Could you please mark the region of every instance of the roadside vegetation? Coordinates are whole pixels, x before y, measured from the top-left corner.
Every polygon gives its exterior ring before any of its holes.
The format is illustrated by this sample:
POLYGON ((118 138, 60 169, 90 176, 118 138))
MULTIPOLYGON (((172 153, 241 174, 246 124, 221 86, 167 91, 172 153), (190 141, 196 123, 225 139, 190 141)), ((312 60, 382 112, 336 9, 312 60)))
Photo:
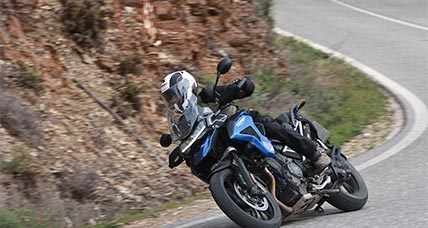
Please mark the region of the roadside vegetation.
POLYGON ((84 48, 95 48, 99 47, 102 43, 102 35, 106 27, 106 22, 104 18, 107 13, 103 7, 105 4, 103 0, 62 0, 63 10, 62 21, 64 25, 65 31, 71 39, 75 41, 78 45, 84 48))
POLYGON ((275 69, 259 69, 253 74, 256 82, 256 90, 254 96, 246 100, 243 105, 253 107, 275 116, 289 109, 292 104, 304 100, 308 101, 303 109, 304 113, 324 126, 330 131, 331 135, 330 141, 340 146, 346 141, 359 134, 369 124, 375 121, 386 113, 387 99, 380 88, 363 73, 339 59, 330 56, 292 38, 275 36, 274 43, 276 50, 285 55, 288 63, 288 74, 286 78, 282 78, 275 74, 275 69))
POLYGON ((46 220, 45 220, 39 216, 36 216, 31 210, 21 209, 0 209, 0 227, 3 228, 44 228, 51 227, 46 220))
POLYGON ((37 93, 35 94, 39 94, 43 89, 42 84, 42 80, 40 72, 39 72, 32 67, 24 64, 25 63, 19 62, 18 64, 21 73, 17 79, 17 83, 24 88, 31 89, 37 93))

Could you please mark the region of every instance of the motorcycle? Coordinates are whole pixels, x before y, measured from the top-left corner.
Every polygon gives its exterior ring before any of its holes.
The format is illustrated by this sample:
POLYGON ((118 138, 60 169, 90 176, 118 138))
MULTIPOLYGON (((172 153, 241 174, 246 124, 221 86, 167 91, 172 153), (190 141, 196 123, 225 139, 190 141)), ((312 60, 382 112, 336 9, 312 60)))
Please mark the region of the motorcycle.
MULTIPOLYGON (((300 134, 313 140, 323 147, 332 160, 330 166, 319 174, 314 175, 309 161, 303 156, 292 150, 283 143, 266 137, 263 127, 256 123, 246 109, 239 109, 231 102, 223 103, 219 102, 218 108, 214 111, 207 107, 200 107, 198 120, 189 137, 183 140, 179 144, 169 155, 169 167, 174 168, 184 162, 190 167, 192 174, 196 176, 209 185, 209 189, 215 201, 220 208, 229 218, 242 227, 250 228, 255 227, 271 228, 280 226, 282 222, 292 215, 297 215, 309 210, 322 210, 323 203, 327 202, 335 207, 344 211, 352 211, 361 209, 366 203, 368 198, 368 193, 366 185, 360 174, 352 165, 338 147, 330 144, 328 140, 328 131, 316 122, 309 119, 300 113, 305 102, 292 106, 291 110, 280 115, 277 119, 290 125, 300 134)), ((214 91, 219 81, 220 77, 228 72, 232 65, 232 60, 227 57, 217 64, 217 74, 214 91)), ((161 139, 161 145, 168 146, 172 143, 169 139, 161 139)), ((222 100, 218 94, 214 93, 218 100, 222 100)))

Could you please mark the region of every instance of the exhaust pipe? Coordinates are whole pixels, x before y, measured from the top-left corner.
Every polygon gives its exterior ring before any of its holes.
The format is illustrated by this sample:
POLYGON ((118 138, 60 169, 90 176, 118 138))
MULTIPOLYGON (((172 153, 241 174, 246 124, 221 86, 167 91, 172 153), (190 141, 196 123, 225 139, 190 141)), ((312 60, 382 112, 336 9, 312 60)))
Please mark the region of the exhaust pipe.
POLYGON ((265 167, 265 171, 267 175, 271 178, 271 193, 276 201, 280 207, 282 209, 288 213, 289 214, 291 214, 293 212, 293 208, 290 207, 284 204, 279 200, 277 199, 276 192, 276 181, 272 173, 266 168, 265 167))

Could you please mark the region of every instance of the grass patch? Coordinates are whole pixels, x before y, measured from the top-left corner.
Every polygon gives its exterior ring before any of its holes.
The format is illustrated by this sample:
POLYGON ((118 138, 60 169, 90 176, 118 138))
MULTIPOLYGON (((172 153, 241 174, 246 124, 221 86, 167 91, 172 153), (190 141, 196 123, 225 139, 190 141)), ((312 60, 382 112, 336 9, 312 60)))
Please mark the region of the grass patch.
POLYGON ((305 114, 314 119, 331 131, 331 142, 339 145, 359 134, 366 126, 385 114, 387 99, 379 87, 373 82, 367 78, 365 74, 339 59, 334 58, 303 43, 290 38, 277 36, 274 40, 275 48, 287 56, 289 76, 283 78, 279 77, 273 70, 258 70, 253 74, 256 82, 256 90, 252 100, 245 102, 261 111, 275 115, 288 110, 283 108, 304 99, 308 102, 303 110, 305 114), (282 104, 279 108, 277 104, 282 104))
POLYGON ((0 227, 3 228, 42 228, 53 227, 49 225, 48 225, 47 221, 40 217, 35 215, 32 211, 24 209, 0 209, 0 227))

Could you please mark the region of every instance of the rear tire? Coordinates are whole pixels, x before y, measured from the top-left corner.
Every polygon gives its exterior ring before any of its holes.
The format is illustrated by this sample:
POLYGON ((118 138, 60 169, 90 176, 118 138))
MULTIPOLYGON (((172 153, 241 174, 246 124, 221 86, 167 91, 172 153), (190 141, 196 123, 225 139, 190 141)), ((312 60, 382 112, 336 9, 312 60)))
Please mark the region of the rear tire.
POLYGON ((366 203, 368 199, 368 192, 367 187, 362 177, 359 172, 355 169, 349 161, 343 159, 344 165, 348 166, 351 171, 351 176, 349 180, 344 183, 340 188, 340 192, 336 194, 330 196, 327 200, 328 203, 341 210, 346 211, 353 211, 361 209, 366 203))
POLYGON ((237 191, 235 185, 235 176, 231 169, 225 169, 213 175, 210 180, 210 191, 216 203, 225 214, 236 223, 242 227, 249 228, 279 228, 281 224, 282 218, 281 211, 277 203, 271 194, 266 191, 263 197, 264 203, 267 203, 268 207, 267 211, 263 211, 263 215, 259 214, 262 218, 256 218, 258 212, 256 210, 245 204, 235 191, 237 191), (253 214, 255 210, 256 215, 253 214))

